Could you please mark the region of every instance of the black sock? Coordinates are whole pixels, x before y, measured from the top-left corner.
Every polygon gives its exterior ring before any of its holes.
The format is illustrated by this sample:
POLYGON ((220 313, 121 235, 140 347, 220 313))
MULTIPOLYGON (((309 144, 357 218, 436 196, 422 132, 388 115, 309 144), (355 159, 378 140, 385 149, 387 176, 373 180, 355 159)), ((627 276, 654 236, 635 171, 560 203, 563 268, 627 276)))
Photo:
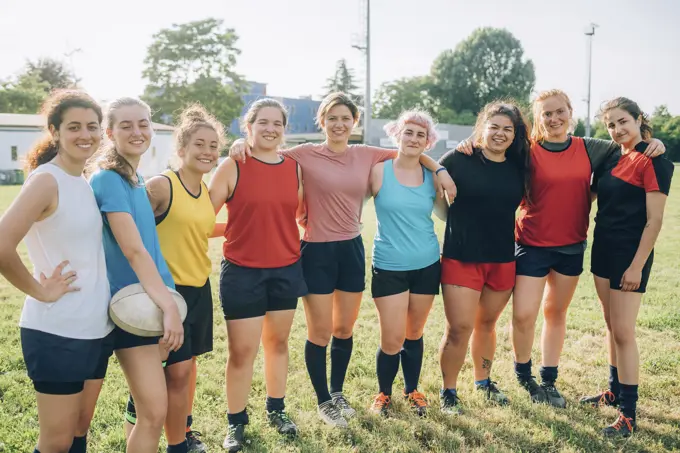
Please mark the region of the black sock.
POLYGON ((129 394, 129 398, 127 404, 125 414, 125 419, 130 423, 134 425, 136 424, 136 409, 135 404, 133 398, 131 394, 129 394))
POLYGON ((249 418, 246 409, 238 413, 228 413, 227 416, 229 425, 247 425, 249 422, 249 418))
POLYGON ((617 400, 619 399, 621 390, 619 381, 618 376, 618 372, 617 367, 611 365, 609 366, 610 370, 609 385, 610 392, 614 395, 617 400))
POLYGON ((284 397, 280 398, 275 398, 268 396, 266 398, 266 409, 268 412, 277 411, 282 411, 286 408, 285 407, 284 397))
POLYGON ((540 371, 541 380, 543 384, 550 385, 554 385, 557 379, 558 375, 558 366, 550 367, 541 366, 540 371))
POLYGON ((332 399, 331 398, 328 388, 326 366, 326 353, 327 347, 318 346, 307 339, 305 346, 305 361, 309 376, 318 400, 319 405, 332 399))
POLYGON ((346 339, 340 339, 333 336, 331 344, 331 350, 330 354, 331 362, 330 393, 341 393, 343 390, 343 386, 353 347, 353 336, 346 339))
POLYGON ((622 414, 626 417, 635 420, 636 416, 636 408, 638 397, 638 385, 620 384, 621 391, 619 396, 620 400, 620 405, 619 407, 622 414))
POLYGON ((188 429, 190 429, 192 425, 193 421, 193 418, 191 414, 187 416, 187 425, 186 425, 188 429))
POLYGON ((69 450, 69 453, 86 453, 87 449, 87 435, 80 437, 74 437, 72 444, 69 450))
POLYGON ((36 448, 35 448, 33 453, 40 453, 40 451, 36 448))
POLYGON ((401 356, 401 362, 404 379, 404 389, 406 394, 409 394, 417 389, 418 384, 422 367, 424 345, 423 338, 422 335, 420 339, 414 340, 405 339, 403 346, 400 352, 401 356))
POLYGON ((532 363, 531 358, 527 363, 523 363, 514 362, 515 372, 518 380, 525 381, 531 379, 532 373, 532 363))
POLYGON ((393 383, 398 372, 400 360, 400 354, 389 355, 383 352, 381 348, 378 348, 376 356, 376 368, 379 386, 379 391, 386 395, 391 396, 393 383))
POLYGON ((166 451, 168 453, 188 453, 188 445, 186 439, 179 444, 173 445, 168 445, 166 451))

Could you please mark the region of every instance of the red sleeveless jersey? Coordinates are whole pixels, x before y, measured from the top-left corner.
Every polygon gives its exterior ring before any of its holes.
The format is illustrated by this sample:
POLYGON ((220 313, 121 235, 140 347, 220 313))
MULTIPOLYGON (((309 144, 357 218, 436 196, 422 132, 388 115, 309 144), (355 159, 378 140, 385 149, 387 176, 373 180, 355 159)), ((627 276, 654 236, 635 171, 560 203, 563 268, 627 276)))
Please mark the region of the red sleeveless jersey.
POLYGON ((591 165, 583 139, 579 137, 571 137, 571 142, 567 150, 556 152, 550 151, 533 141, 531 147, 531 185, 530 190, 531 204, 522 202, 516 224, 516 238, 518 243, 531 246, 548 247, 562 246, 576 244, 586 240, 591 206, 591 193, 590 189, 592 170, 591 165))
POLYGON ((238 175, 237 183, 233 193, 226 203, 226 207, 228 216, 223 247, 223 256, 229 261, 239 266, 255 268, 273 268, 282 267, 295 263, 300 257, 300 238, 296 220, 296 212, 298 205, 298 191, 299 185, 296 161, 283 157, 283 161, 275 164, 266 163, 250 157, 245 164, 236 163, 238 175))

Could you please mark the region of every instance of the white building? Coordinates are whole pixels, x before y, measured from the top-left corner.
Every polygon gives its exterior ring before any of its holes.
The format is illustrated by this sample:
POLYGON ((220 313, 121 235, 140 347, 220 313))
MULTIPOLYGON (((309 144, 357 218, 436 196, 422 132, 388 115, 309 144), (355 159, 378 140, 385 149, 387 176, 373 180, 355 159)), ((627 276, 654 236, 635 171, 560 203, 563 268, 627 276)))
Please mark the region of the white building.
MULTIPOLYGON (((0 184, 19 183, 23 180, 22 171, 24 166, 23 158, 30 149, 42 136, 45 126, 45 119, 42 115, 22 114, 12 114, 0 113, 0 184)), ((139 171, 145 178, 158 174, 167 168, 173 151, 173 127, 161 124, 153 123, 154 135, 150 148, 144 155, 140 162, 139 171)))

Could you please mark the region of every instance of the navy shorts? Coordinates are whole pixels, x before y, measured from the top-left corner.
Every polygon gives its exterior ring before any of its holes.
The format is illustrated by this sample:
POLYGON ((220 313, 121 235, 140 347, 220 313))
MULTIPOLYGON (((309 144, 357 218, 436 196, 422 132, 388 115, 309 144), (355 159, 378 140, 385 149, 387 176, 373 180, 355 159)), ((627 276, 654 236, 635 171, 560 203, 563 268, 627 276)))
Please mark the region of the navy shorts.
POLYGON ((103 379, 107 371, 111 348, 114 341, 113 332, 101 339, 74 339, 60 336, 28 328, 21 328, 20 333, 23 356, 29 378, 33 381, 34 387, 37 392, 45 394, 64 395, 76 394, 82 391, 86 380, 103 379))
POLYGON ((561 252, 550 248, 529 246, 520 244, 516 244, 516 273, 518 276, 543 277, 547 276, 551 270, 566 276, 579 276, 583 271, 584 251, 572 254, 561 252))
POLYGON ((270 311, 293 310, 297 308, 298 298, 308 294, 300 260, 290 265, 277 268, 258 268, 242 267, 223 259, 221 267, 219 294, 225 320, 243 319, 263 316, 270 311))
MULTIPOLYGON (((638 243, 629 244, 625 242, 609 240, 599 237, 596 234, 591 251, 591 271, 593 275, 609 280, 610 289, 621 290, 621 278, 632 262, 637 251, 638 243)), ((649 257, 644 265, 642 269, 640 287, 632 292, 645 293, 647 284, 649 280, 654 257, 653 249, 649 257)))
POLYGON ((441 277, 441 263, 438 259, 436 262, 424 268, 406 271, 397 271, 383 270, 372 266, 372 275, 371 290, 373 298, 385 297, 402 293, 408 291, 412 294, 433 295, 439 294, 439 290, 441 277))
POLYGON ((325 242, 311 242, 301 241, 302 265, 305 280, 310 294, 331 294, 336 290, 355 293, 365 291, 365 272, 366 268, 364 247, 361 235, 353 239, 341 241, 325 242))
POLYGON ((213 312, 212 295, 210 282, 209 278, 202 287, 194 287, 190 286, 176 285, 176 290, 184 299, 187 305, 187 315, 183 324, 184 330, 184 342, 178 351, 171 351, 167 360, 167 366, 188 360, 213 350, 213 312))

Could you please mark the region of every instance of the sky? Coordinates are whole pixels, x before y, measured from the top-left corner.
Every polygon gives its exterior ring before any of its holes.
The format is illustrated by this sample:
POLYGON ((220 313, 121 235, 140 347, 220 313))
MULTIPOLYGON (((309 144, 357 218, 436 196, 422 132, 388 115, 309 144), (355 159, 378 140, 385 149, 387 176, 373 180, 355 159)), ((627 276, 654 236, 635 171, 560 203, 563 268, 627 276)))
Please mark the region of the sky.
MULTIPOLYGON (((337 59, 346 58, 362 86, 366 77, 362 52, 352 48, 365 29, 365 0, 112 0, 108 1, 74 0, 0 0, 0 79, 5 79, 20 71, 27 60, 46 56, 63 59, 73 68, 87 91, 100 100, 142 94, 145 83, 142 77, 143 60, 154 33, 173 24, 213 17, 220 18, 239 35, 237 46, 242 50, 235 69, 247 79, 268 84, 268 95, 294 97, 302 95, 321 96, 326 80, 333 74, 337 59)), ((521 41, 526 57, 535 63, 537 91, 559 87, 570 95, 577 117, 586 116, 587 70, 587 42, 583 29, 592 22, 598 25, 593 41, 591 114, 606 100, 621 95, 637 101, 650 114, 657 105, 666 104, 672 114, 680 114, 680 26, 680 0, 371 0, 371 84, 374 90, 382 83, 405 77, 427 74, 438 53, 454 47, 479 26, 505 28, 521 41)))

